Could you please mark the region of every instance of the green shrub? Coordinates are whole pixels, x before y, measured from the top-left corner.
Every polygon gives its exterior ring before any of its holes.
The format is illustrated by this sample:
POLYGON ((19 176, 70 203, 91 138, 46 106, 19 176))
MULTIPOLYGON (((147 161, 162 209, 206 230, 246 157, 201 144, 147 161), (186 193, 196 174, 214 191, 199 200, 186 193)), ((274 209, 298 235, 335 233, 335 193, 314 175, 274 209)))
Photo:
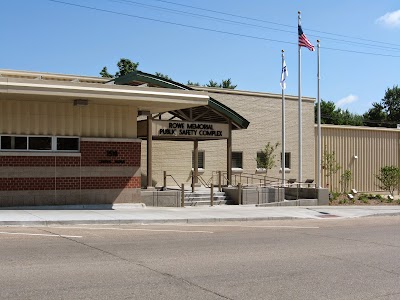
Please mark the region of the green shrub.
POLYGON ((343 174, 340 177, 340 182, 342 186, 342 190, 344 193, 349 191, 350 184, 352 179, 352 174, 351 170, 345 170, 343 174))
POLYGON ((392 203, 393 201, 393 199, 389 198, 387 198, 387 203, 392 203))
POLYGON ((337 200, 337 199, 341 194, 342 193, 336 192, 332 192, 332 196, 333 200, 337 200))
POLYGON ((368 204, 369 203, 369 199, 368 198, 364 198, 361 200, 364 204, 368 204))
POLYGON ((364 193, 363 193, 359 195, 358 198, 361 202, 363 199, 368 199, 368 195, 364 193))
POLYGON ((378 194, 376 194, 375 197, 377 200, 381 200, 381 203, 384 198, 382 195, 378 194))
POLYGON ((375 199, 375 195, 372 194, 368 194, 367 198, 371 200, 371 199, 375 199))
POLYGON ((358 200, 364 203, 369 203, 369 199, 367 194, 360 194, 360 197, 359 195, 358 200))
POLYGON ((378 186, 382 189, 388 191, 392 197, 395 189, 399 184, 400 180, 400 170, 398 167, 392 166, 385 166, 380 169, 380 170, 379 174, 375 175, 375 176, 379 181, 380 182, 378 186))
POLYGON ((399 206, 400 204, 400 199, 396 200, 396 202, 399 206))

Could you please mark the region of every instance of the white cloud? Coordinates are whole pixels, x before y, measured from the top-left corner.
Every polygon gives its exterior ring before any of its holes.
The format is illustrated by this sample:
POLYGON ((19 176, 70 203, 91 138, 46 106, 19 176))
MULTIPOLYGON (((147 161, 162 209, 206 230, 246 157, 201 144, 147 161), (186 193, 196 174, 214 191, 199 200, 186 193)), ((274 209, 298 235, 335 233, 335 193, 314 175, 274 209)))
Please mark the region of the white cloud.
POLYGON ((358 100, 358 96, 351 94, 337 101, 336 104, 337 107, 342 107, 346 105, 354 102, 358 100))
POLYGON ((395 27, 400 27, 400 10, 398 10, 396 11, 390 12, 378 18, 376 21, 377 24, 380 24, 385 26, 394 28, 395 27))

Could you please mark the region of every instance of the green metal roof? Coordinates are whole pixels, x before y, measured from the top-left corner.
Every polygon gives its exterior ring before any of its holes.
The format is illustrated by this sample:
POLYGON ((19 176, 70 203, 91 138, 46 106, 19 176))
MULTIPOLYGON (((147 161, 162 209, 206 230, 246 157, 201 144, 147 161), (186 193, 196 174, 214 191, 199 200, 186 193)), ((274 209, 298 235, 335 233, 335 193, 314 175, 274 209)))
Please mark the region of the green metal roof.
MULTIPOLYGON (((160 77, 150 74, 139 71, 135 71, 120 77, 114 79, 114 83, 118 85, 127 85, 138 86, 144 84, 150 86, 173 89, 190 90, 195 90, 190 87, 177 82, 160 77)), ((207 107, 212 110, 216 112, 214 116, 208 116, 205 121, 209 122, 214 120, 217 121, 222 122, 221 118, 218 118, 218 115, 222 115, 229 119, 235 125, 233 129, 246 129, 249 125, 249 121, 233 110, 210 96, 207 107)), ((197 109, 198 113, 204 115, 204 109, 197 109)), ((170 113, 174 114, 173 112, 170 113)))

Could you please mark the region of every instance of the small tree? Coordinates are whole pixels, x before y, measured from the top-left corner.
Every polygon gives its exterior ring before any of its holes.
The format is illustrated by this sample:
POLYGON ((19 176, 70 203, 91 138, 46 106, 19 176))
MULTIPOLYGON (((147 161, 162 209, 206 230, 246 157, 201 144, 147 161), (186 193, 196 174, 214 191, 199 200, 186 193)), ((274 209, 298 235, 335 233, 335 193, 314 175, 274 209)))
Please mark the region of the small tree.
POLYGON ((342 173, 340 182, 342 186, 342 189, 343 193, 344 193, 348 192, 350 187, 350 183, 352 179, 352 174, 351 170, 345 170, 343 174, 342 173))
POLYGON ((276 166, 275 163, 276 154, 274 154, 275 151, 279 145, 279 142, 277 142, 273 145, 269 141, 265 146, 263 150, 261 151, 261 155, 256 158, 257 164, 257 168, 261 168, 265 169, 267 174, 269 169, 271 169, 276 166))
POLYGON ((399 185, 400 175, 400 170, 398 167, 392 166, 385 166, 380 169, 380 173, 374 176, 381 182, 378 185, 378 187, 389 192, 392 196, 396 187, 399 185))
POLYGON ((332 176, 338 172, 341 168, 340 164, 336 161, 335 153, 334 151, 330 152, 327 151, 327 147, 325 145, 325 147, 322 159, 321 165, 327 179, 330 183, 330 189, 332 192, 332 184, 331 179, 332 181, 332 176))

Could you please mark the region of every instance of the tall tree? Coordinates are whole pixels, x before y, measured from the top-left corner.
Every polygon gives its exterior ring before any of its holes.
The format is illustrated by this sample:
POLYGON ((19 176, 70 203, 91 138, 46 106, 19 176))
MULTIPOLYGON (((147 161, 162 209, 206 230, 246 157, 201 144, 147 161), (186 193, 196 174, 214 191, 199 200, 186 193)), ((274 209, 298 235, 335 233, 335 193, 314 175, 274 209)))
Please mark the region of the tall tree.
POLYGON ((382 103, 373 102, 375 103, 371 104, 374 106, 368 110, 363 116, 364 120, 364 124, 365 126, 376 127, 388 127, 387 119, 388 117, 386 112, 382 103))
MULTIPOLYGON (((334 122, 337 118, 336 106, 334 102, 330 101, 321 100, 321 124, 335 124, 335 122, 334 122)), ((317 123, 318 111, 317 102, 314 107, 315 115, 315 123, 317 123)))
POLYGON ((137 68, 139 65, 139 63, 135 63, 130 60, 125 58, 121 58, 117 64, 119 71, 114 74, 116 75, 112 75, 108 72, 107 67, 103 67, 103 68, 100 72, 100 76, 107 78, 115 78, 126 75, 127 74, 137 70, 137 68))
POLYGON ((363 124, 363 118, 361 115, 353 114, 355 113, 350 113, 348 109, 344 110, 338 109, 337 112, 337 118, 338 118, 336 122, 337 125, 345 125, 358 126, 362 126, 363 124))
POLYGON ((121 58, 117 65, 120 71, 116 72, 115 77, 120 77, 137 70, 137 68, 139 65, 139 63, 135 63, 130 60, 125 58, 121 58))
MULTIPOLYGON (((344 125, 359 126, 363 125, 363 116, 351 113, 346 109, 346 111, 336 107, 335 103, 331 101, 327 101, 321 100, 321 124, 325 124, 344 125)), ((317 123, 318 111, 317 103, 316 102, 315 107, 315 123, 317 123)))
POLYGON ((394 88, 389 88, 386 90, 384 98, 382 100, 382 104, 387 114, 387 119, 389 122, 393 122, 393 126, 396 127, 396 123, 400 123, 399 121, 400 119, 400 88, 396 85, 392 87, 394 88))

